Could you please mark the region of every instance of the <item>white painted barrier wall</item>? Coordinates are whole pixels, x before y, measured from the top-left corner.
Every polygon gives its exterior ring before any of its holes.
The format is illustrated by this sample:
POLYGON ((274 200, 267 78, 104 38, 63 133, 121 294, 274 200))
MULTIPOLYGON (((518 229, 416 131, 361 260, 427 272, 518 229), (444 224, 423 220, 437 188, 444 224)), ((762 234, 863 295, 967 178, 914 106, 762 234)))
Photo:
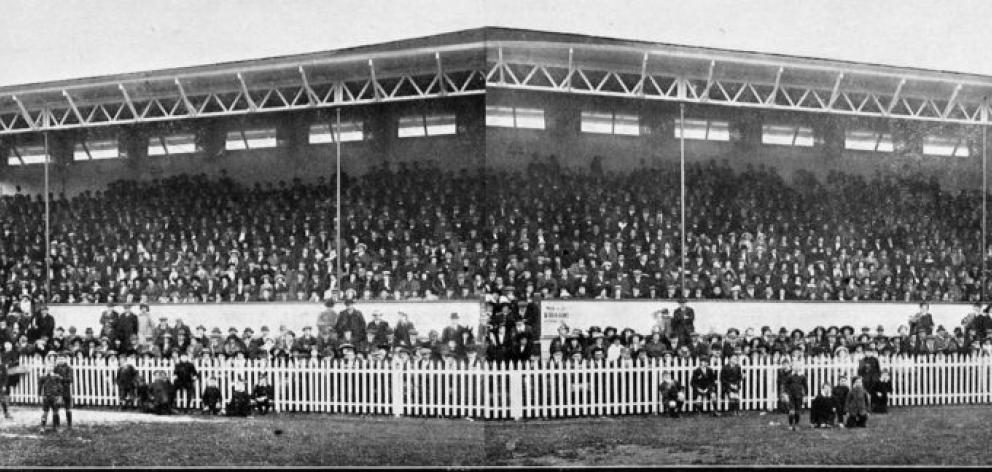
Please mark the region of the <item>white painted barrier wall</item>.
MULTIPOLYGON (((184 323, 192 328, 202 324, 209 331, 216 326, 226 335, 229 328, 234 326, 239 332, 250 326, 257 334, 262 326, 267 326, 274 334, 283 324, 298 335, 304 326, 312 326, 316 335, 317 316, 326 308, 321 303, 222 303, 218 304, 167 304, 149 305, 153 321, 157 325, 159 317, 168 317, 171 324, 176 317, 180 317, 184 323)), ((459 313, 459 324, 473 328, 478 326, 482 307, 478 301, 429 302, 419 301, 415 302, 358 302, 353 306, 362 311, 367 322, 372 321, 372 312, 377 310, 383 312, 383 318, 393 328, 396 324, 400 310, 405 312, 420 334, 426 335, 432 329, 440 331, 450 324, 450 313, 459 313)), ((100 329, 99 318, 106 305, 50 305, 50 311, 56 319, 56 325, 67 329, 73 325, 81 334, 88 326, 98 333, 100 329)), ((338 303, 334 308, 340 312, 346 305, 338 303)))
MULTIPOLYGON (((868 326, 874 331, 879 324, 889 333, 895 333, 899 325, 908 324, 908 319, 920 309, 917 303, 869 302, 743 302, 721 301, 689 301, 688 305, 696 313, 695 328, 700 333, 716 332, 723 334, 732 326, 742 331, 750 326, 757 331, 766 324, 776 331, 783 326, 790 330, 798 328, 807 331, 817 326, 852 325, 859 334, 863 326, 868 326)), ((672 313, 679 305, 674 301, 552 301, 542 301, 542 338, 554 337, 561 322, 565 322, 570 328, 586 330, 591 326, 624 328, 629 327, 641 333, 649 333, 655 321, 654 313, 666 307, 672 313)), ((930 309, 935 325, 943 325, 950 331, 961 323, 962 318, 972 310, 968 303, 931 304, 930 309)))

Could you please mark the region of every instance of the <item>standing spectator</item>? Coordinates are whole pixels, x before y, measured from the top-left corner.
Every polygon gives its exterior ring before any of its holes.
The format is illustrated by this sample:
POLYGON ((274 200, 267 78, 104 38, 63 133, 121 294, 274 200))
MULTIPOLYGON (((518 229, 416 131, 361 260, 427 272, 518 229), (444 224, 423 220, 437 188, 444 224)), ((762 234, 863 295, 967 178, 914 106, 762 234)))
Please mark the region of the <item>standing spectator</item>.
POLYGON ((42 414, 40 433, 44 434, 46 431, 46 425, 49 411, 52 411, 52 420, 53 430, 57 430, 60 424, 59 409, 61 404, 63 393, 63 385, 61 377, 55 371, 55 364, 54 357, 49 357, 46 361, 44 369, 39 380, 38 392, 42 399, 43 416, 42 414))
POLYGON ((716 410, 716 394, 718 375, 716 371, 712 368, 708 357, 703 357, 699 359, 699 364, 693 371, 690 383, 694 395, 693 404, 693 410, 697 412, 702 412, 704 404, 708 404, 712 409, 714 416, 720 416, 716 410))
POLYGON ((191 409, 193 400, 195 395, 195 380, 200 376, 195 366, 191 361, 188 354, 183 351, 180 355, 179 362, 174 365, 174 379, 173 390, 176 394, 183 392, 185 399, 185 403, 182 408, 187 411, 191 409))
POLYGON ((72 388, 74 381, 74 376, 72 367, 68 365, 68 357, 67 353, 63 352, 57 355, 56 360, 56 364, 54 371, 59 377, 62 384, 62 405, 65 411, 67 429, 72 430, 72 411, 73 405, 72 388))
POLYGON ((344 331, 351 331, 352 338, 360 340, 365 338, 366 323, 362 312, 353 306, 354 302, 353 298, 347 298, 345 301, 346 308, 339 315, 334 329, 338 332, 339 338, 344 338, 344 331))
POLYGON ((154 325, 150 313, 150 309, 148 305, 144 303, 139 305, 139 314, 137 315, 138 321, 138 334, 140 340, 145 340, 150 337, 154 338, 154 325))
POLYGON ((118 339, 122 340, 122 344, 126 344, 125 348, 135 349, 137 346, 130 345, 131 337, 139 333, 139 318, 133 313, 131 304, 125 305, 123 314, 119 317, 115 327, 115 335, 118 339))
POLYGON ((833 387, 832 394, 833 401, 836 408, 836 417, 838 426, 842 428, 846 427, 846 421, 847 413, 846 406, 847 397, 850 390, 848 383, 848 378, 846 374, 842 374, 840 377, 837 385, 833 387))
POLYGON ((387 322, 382 319, 382 313, 376 309, 372 314, 373 320, 369 322, 368 326, 365 328, 369 331, 375 331, 376 333, 374 340, 376 346, 389 343, 388 342, 389 337, 393 334, 387 322))
POLYGON ((451 313, 450 318, 450 324, 442 330, 441 343, 445 344, 449 341, 459 341, 462 327, 459 323, 459 315, 456 313, 451 313))
POLYGON ((329 299, 324 302, 325 309, 319 314, 317 322, 318 336, 322 338, 326 337, 328 331, 335 329, 338 319, 338 314, 334 309, 335 302, 333 299, 329 299))
POLYGON ((910 317, 909 324, 911 334, 924 335, 932 335, 934 324, 932 316, 929 312, 929 303, 925 301, 919 304, 920 308, 919 312, 910 317))
POLYGON ((695 330, 694 322, 695 318, 694 310, 690 307, 686 306, 686 299, 683 297, 678 300, 679 307, 674 312, 671 325, 673 333, 679 338, 680 344, 688 345, 691 340, 691 335, 695 330))
POLYGON ((881 374, 871 399, 872 401, 872 412, 884 414, 888 412, 888 404, 889 396, 892 391, 892 383, 888 369, 882 369, 881 374))
POLYGON ((788 414, 790 429, 795 431, 801 417, 801 413, 806 393, 806 377, 799 370, 797 366, 788 364, 785 366, 789 369, 782 381, 782 389, 787 401, 788 414))

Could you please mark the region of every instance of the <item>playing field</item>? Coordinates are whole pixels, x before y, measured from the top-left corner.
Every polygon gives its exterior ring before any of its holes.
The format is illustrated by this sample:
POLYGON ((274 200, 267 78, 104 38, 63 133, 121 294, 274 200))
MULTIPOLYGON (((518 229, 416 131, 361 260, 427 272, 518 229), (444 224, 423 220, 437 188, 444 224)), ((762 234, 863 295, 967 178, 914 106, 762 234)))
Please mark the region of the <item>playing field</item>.
POLYGON ((793 433, 781 424, 785 416, 749 414, 742 417, 690 417, 671 419, 652 416, 516 422, 474 422, 459 420, 283 414, 257 418, 237 419, 176 416, 167 417, 93 410, 76 411, 76 429, 70 433, 38 434, 38 409, 22 407, 14 409, 15 421, 0 420, 0 466, 279 465, 400 465, 467 466, 502 465, 520 466, 722 464, 932 464, 991 465, 992 410, 986 406, 895 409, 888 415, 873 415, 867 429, 856 430, 803 428, 793 433))

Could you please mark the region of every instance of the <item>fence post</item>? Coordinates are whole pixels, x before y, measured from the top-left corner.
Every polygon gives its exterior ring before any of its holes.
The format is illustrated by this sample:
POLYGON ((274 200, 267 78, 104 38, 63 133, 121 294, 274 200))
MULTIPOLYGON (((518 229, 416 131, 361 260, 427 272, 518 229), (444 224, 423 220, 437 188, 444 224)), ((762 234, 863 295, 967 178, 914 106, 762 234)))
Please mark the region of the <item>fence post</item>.
POLYGON ((395 417, 402 417, 404 410, 404 396, 403 373, 403 366, 394 362, 390 367, 391 385, 391 400, 392 412, 395 417))
POLYGON ((519 365, 515 361, 507 372, 509 380, 510 408, 510 415, 515 420, 520 420, 523 416, 523 373, 519 365))

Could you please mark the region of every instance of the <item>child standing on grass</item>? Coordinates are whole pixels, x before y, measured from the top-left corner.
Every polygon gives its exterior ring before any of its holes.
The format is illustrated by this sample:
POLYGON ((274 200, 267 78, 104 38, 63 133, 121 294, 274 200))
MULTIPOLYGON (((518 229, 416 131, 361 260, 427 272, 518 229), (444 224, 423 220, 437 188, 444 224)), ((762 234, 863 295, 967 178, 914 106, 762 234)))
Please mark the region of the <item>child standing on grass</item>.
POLYGON ((201 395, 201 400, 203 407, 203 413, 205 414, 209 412, 211 415, 215 415, 219 413, 221 409, 221 393, 216 378, 211 376, 211 377, 207 379, 207 384, 201 395))
POLYGON ((872 394, 872 412, 877 413, 886 414, 888 408, 889 396, 892 391, 892 383, 888 367, 884 369, 882 369, 880 377, 872 394))
POLYGON ((5 419, 13 419, 8 410, 9 406, 8 366, 5 358, 0 358, 0 408, 5 419))
POLYGON ((42 399, 43 415, 42 413, 40 433, 44 434, 46 431, 46 424, 49 411, 52 411, 52 419, 53 431, 57 431, 58 427, 60 423, 59 410, 63 395, 63 383, 61 377, 55 372, 55 366, 54 357, 49 357, 39 380, 39 386, 38 390, 42 399))
POLYGON ((832 393, 833 400, 836 408, 836 419, 839 427, 844 428, 847 414, 846 407, 846 401, 850 388, 848 384, 848 377, 846 374, 842 374, 839 379, 838 385, 834 386, 832 393))
POLYGON ((862 377, 854 377, 853 385, 848 395, 846 401, 847 427, 866 427, 866 423, 870 412, 871 399, 864 387, 862 377))
POLYGON ((800 421, 802 408, 807 391, 806 382, 806 378, 794 364, 781 382, 782 382, 782 394, 787 406, 787 412, 790 429, 794 432, 800 421))
POLYGON ((821 386, 820 393, 814 399, 811 406, 810 419, 814 428, 832 427, 836 411, 835 403, 833 397, 833 391, 830 384, 825 383, 821 386))

